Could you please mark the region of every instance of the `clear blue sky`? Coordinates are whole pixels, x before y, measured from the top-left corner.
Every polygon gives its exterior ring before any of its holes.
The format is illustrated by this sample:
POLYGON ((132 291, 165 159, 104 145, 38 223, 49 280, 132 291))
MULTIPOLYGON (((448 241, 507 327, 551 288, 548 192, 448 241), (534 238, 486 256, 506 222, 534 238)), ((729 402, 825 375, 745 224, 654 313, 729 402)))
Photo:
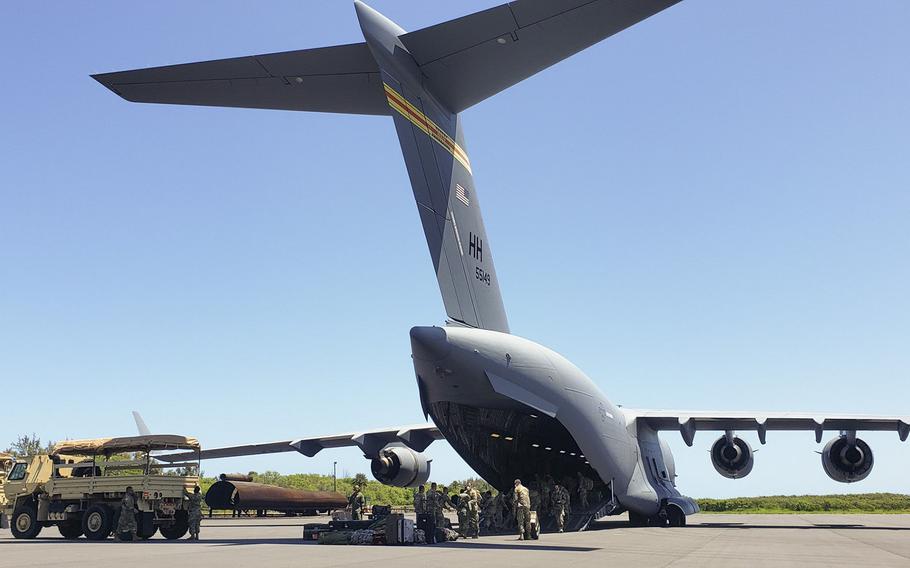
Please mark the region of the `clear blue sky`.
MULTIPOLYGON (((208 446, 316 435, 421 421, 407 334, 413 324, 441 324, 444 315, 391 118, 129 104, 95 83, 90 73, 361 41, 350 2, 168 2, 22 2, 6 4, 0 30, 3 81, 0 98, 0 376, 4 393, 0 445, 27 430, 52 439, 133 433, 130 409, 140 409, 153 429, 195 434, 208 446)), ((909 4, 905 2, 689 0, 465 112, 467 142, 513 332, 558 350, 585 370, 615 403, 641 407, 833 411, 910 415, 910 141, 909 4)), ((771 434, 750 477, 733 482, 715 475, 706 452, 712 436, 701 434, 691 450, 672 434, 683 492, 696 496, 853 491, 909 491, 910 447, 892 433, 869 435, 878 461, 869 479, 853 486, 836 485, 822 473, 812 434, 771 434)), ((207 464, 207 474, 238 470, 316 471, 367 472, 368 464, 352 450, 323 453, 311 460, 292 454, 207 464)), ((497 0, 450 2, 376 0, 373 5, 409 30, 496 5, 497 0)), ((466 476, 470 471, 450 448, 431 446, 438 480, 466 476)))

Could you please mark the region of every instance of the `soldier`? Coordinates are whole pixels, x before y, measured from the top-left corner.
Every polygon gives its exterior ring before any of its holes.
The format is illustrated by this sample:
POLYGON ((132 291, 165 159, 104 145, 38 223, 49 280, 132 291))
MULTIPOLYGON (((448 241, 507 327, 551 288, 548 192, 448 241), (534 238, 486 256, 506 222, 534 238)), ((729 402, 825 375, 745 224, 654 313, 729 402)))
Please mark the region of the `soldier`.
POLYGON ((539 479, 540 503, 538 519, 545 517, 551 506, 551 483, 549 476, 545 479, 539 479))
POLYGON ((564 531, 566 515, 569 505, 570 496, 568 490, 557 482, 553 489, 552 494, 553 514, 556 520, 559 533, 564 531))
POLYGON ((479 538, 480 522, 480 510, 481 496, 478 490, 470 484, 468 486, 469 503, 468 510, 469 530, 471 538, 479 538))
POLYGON ((444 485, 437 494, 436 523, 437 528, 446 528, 444 510, 454 510, 455 508, 449 495, 448 494, 449 489, 444 485))
POLYGON ((514 492, 513 503, 516 522, 518 526, 519 536, 518 540, 531 540, 530 511, 530 497, 528 489, 523 486, 520 479, 515 479, 514 484, 514 492))
POLYGON ((353 485, 353 492, 349 498, 349 503, 352 509, 352 520, 362 520, 362 511, 365 505, 365 499, 363 494, 359 485, 353 485))
POLYGON ((540 497, 540 493, 534 485, 529 488, 530 504, 531 511, 540 511, 540 504, 541 506, 540 497))
POLYGON ((413 504, 416 516, 418 515, 426 513, 426 506, 427 496, 424 485, 420 485, 416 491, 413 496, 413 504))
POLYGON ((130 540, 135 542, 137 535, 137 525, 135 516, 136 500, 133 488, 128 486, 120 504, 120 514, 116 530, 118 539, 125 540, 123 536, 126 533, 130 533, 130 540))
POLYGON ((497 496, 497 505, 495 511, 494 522, 497 530, 505 530, 507 523, 507 514, 509 506, 509 500, 507 497, 506 493, 500 492, 497 496))
POLYGON ((458 497, 457 508, 457 512, 459 527, 459 532, 461 536, 466 538, 470 532, 470 526, 468 518, 469 514, 469 506, 470 498, 467 486, 464 486, 458 497))
POLYGON ((203 496, 200 488, 197 484, 194 488, 192 495, 184 489, 184 494, 188 499, 187 506, 189 529, 189 540, 199 540, 200 527, 202 518, 202 506, 203 496))
POLYGON ((480 505, 482 521, 482 527, 486 533, 489 533, 493 527, 494 516, 494 512, 496 501, 492 494, 492 491, 489 490, 483 493, 480 505))
POLYGON ((590 492, 593 491, 593 481, 585 476, 579 471, 578 474, 578 488, 577 488, 579 499, 579 505, 582 510, 587 509, 588 505, 588 497, 590 492))

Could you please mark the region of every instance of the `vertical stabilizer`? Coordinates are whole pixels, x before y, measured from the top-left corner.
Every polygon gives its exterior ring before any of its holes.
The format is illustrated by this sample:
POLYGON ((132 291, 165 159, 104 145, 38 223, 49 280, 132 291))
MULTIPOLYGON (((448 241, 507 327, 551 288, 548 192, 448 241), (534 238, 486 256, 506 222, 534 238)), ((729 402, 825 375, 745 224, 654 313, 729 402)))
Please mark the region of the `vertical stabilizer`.
POLYGON ((468 326, 504 332, 509 330, 490 247, 483 222, 459 115, 444 107, 433 93, 421 86, 419 70, 412 56, 398 39, 403 30, 379 13, 360 2, 356 2, 356 8, 367 43, 379 65, 385 94, 394 119, 399 140, 447 314, 450 319, 468 326))

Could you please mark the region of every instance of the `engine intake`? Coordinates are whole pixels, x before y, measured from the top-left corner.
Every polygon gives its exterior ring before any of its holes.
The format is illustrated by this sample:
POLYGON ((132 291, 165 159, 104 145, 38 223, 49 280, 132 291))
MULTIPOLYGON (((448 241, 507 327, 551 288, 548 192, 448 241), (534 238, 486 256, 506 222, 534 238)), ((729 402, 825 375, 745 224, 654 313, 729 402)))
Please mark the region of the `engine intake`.
POLYGON ((432 460, 427 460, 424 455, 404 446, 388 446, 380 450, 378 457, 371 459, 371 472, 375 479, 386 485, 398 487, 412 487, 426 483, 430 475, 430 464, 432 460))
POLYGON ((749 444, 744 440, 735 436, 730 438, 723 436, 712 445, 710 452, 713 466, 721 476, 731 479, 746 477, 752 470, 754 463, 754 454, 749 444))
POLYGON ((874 465, 873 453, 869 445, 864 441, 855 437, 852 444, 848 436, 843 435, 828 442, 821 453, 822 465, 827 475, 833 480, 844 483, 850 483, 863 480, 868 476, 874 465))

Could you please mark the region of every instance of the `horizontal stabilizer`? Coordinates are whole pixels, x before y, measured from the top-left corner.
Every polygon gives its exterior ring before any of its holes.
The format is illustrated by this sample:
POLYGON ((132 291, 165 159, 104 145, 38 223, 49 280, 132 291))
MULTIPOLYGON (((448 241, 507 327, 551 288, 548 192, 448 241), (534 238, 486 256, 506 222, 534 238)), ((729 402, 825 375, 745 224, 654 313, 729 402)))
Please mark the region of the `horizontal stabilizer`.
POLYGON ((377 65, 365 43, 352 44, 158 67, 94 75, 95 79, 125 99, 134 102, 309 111, 377 115, 390 115, 390 110, 383 89, 377 65))
POLYGON ((675 4, 681 0, 519 0, 403 35, 399 38, 415 59, 426 79, 426 86, 453 112, 458 113, 492 96, 554 64, 675 4))

